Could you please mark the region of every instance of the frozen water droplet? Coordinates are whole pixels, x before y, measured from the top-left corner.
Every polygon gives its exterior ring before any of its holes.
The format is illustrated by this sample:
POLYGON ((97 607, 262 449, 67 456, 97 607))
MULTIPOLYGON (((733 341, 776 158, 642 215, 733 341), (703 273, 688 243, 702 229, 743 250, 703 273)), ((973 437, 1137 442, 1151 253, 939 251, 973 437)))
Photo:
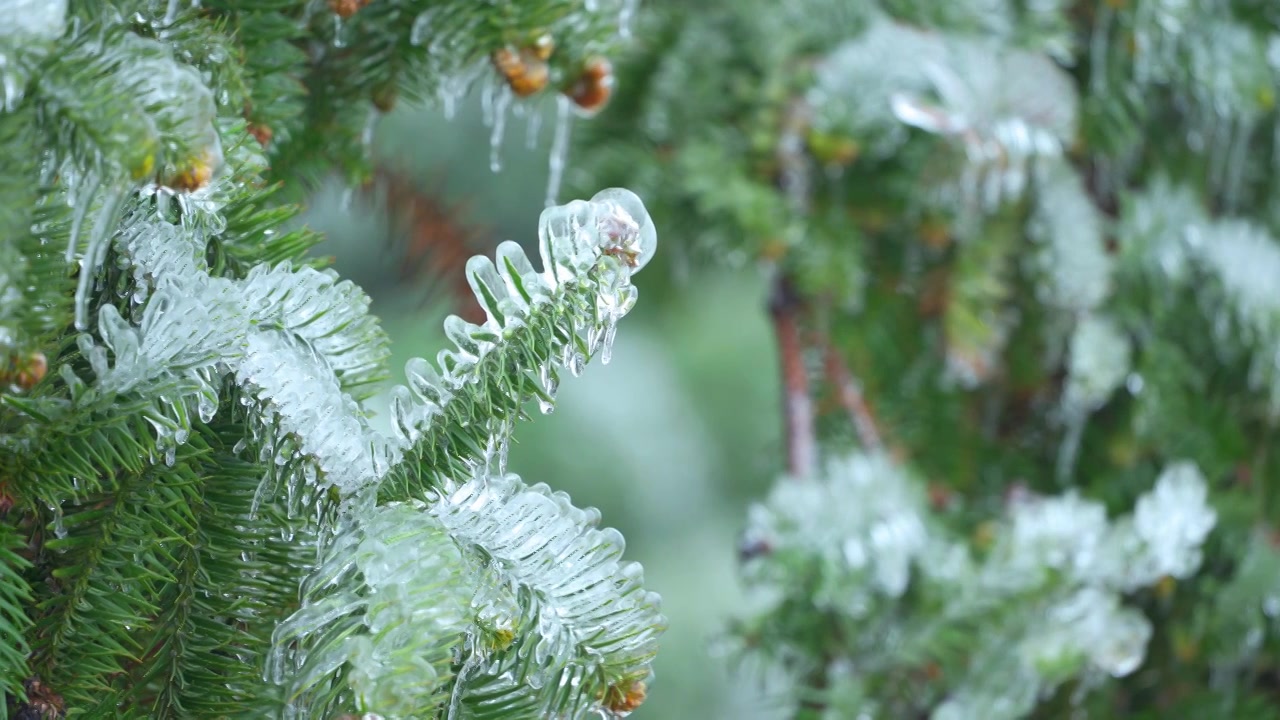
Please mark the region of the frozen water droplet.
MULTIPOLYGON (((557 393, 559 384, 559 377, 557 372, 550 362, 543 365, 540 369, 540 380, 544 391, 553 401, 557 393)), ((549 410, 543 410, 544 414, 550 412, 549 410)))
POLYGON ((612 349, 616 335, 617 326, 615 322, 611 322, 606 325, 604 333, 603 343, 601 351, 601 362, 604 364, 610 364, 612 353, 612 349))
POLYGON ((606 254, 615 255, 629 267, 632 273, 639 271, 651 260, 657 249, 656 229, 644 204, 636 194, 624 188, 610 188, 601 191, 592 197, 591 202, 600 208, 597 217, 597 227, 601 233, 600 241, 606 254))
POLYGON ((61 506, 57 505, 50 505, 49 508, 53 514, 52 523, 52 529, 55 536, 60 539, 64 539, 67 535, 67 531, 64 524, 63 512, 61 506))
POLYGON ((1136 396, 1142 392, 1145 383, 1141 373, 1134 372, 1129 374, 1126 380, 1126 388, 1131 394, 1136 396))

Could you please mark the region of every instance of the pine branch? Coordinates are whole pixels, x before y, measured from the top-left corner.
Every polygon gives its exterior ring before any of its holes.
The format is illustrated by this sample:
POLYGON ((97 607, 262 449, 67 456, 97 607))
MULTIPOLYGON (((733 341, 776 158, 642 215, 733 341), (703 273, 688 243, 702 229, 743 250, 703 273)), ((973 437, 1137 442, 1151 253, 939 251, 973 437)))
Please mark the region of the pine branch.
POLYGON ((243 425, 222 424, 217 431, 202 426, 196 442, 208 442, 210 451, 204 458, 200 496, 193 504, 193 525, 186 530, 195 541, 182 548, 178 561, 179 581, 168 587, 157 603, 162 610, 146 657, 131 671, 132 698, 151 718, 254 714, 279 703, 279 690, 261 681, 274 627, 296 603, 297 588, 311 560, 304 548, 281 537, 286 528, 296 539, 315 534, 310 518, 290 512, 266 491, 271 485, 261 466, 236 457, 231 446, 241 441, 250 428, 243 425))
POLYGON ((447 700, 451 659, 470 623, 466 610, 472 585, 461 555, 441 526, 416 503, 360 507, 341 531, 324 547, 317 567, 303 586, 301 607, 276 628, 266 669, 270 679, 283 686, 287 712, 307 718, 340 709, 357 707, 396 718, 423 714, 447 700))
POLYGON ((380 490, 382 499, 396 501, 423 497, 445 477, 468 477, 473 462, 494 460, 502 468, 513 422, 524 417, 524 405, 536 399, 545 413, 552 409, 561 370, 577 376, 598 351, 607 362, 618 320, 630 310, 639 295, 629 278, 647 262, 655 247, 656 233, 642 203, 630 192, 615 189, 600 192, 589 202, 578 201, 543 211, 539 231, 543 272, 536 272, 521 247, 509 241, 498 246, 497 264, 478 256, 467 263, 468 278, 489 319, 481 327, 451 315, 444 328, 457 349, 440 352, 438 371, 422 359, 411 360, 406 367, 408 386, 393 390, 393 424, 399 441, 410 448, 406 462, 389 477, 380 490))
MULTIPOLYGON (((27 611, 33 596, 32 591, 23 574, 32 564, 14 551, 24 547, 25 543, 18 533, 7 524, 0 524, 0 679, 0 692, 20 696, 23 691, 22 681, 30 675, 28 668, 28 648, 26 633, 31 624, 27 611)), ((6 519, 10 510, 12 499, 8 497, 4 483, 0 482, 0 518, 6 519)))
POLYGON ((461 546, 472 553, 483 577, 475 609, 490 646, 483 641, 467 649, 471 653, 457 682, 464 686, 454 694, 470 718, 546 717, 559 712, 574 718, 589 709, 607 707, 629 692, 643 694, 643 682, 648 679, 648 663, 656 652, 656 638, 666 628, 656 595, 642 591, 639 565, 619 562, 624 543, 616 530, 595 530, 599 512, 573 508, 564 493, 553 493, 544 485, 526 488, 515 475, 502 478, 478 478, 460 486, 446 488, 430 510, 461 546))

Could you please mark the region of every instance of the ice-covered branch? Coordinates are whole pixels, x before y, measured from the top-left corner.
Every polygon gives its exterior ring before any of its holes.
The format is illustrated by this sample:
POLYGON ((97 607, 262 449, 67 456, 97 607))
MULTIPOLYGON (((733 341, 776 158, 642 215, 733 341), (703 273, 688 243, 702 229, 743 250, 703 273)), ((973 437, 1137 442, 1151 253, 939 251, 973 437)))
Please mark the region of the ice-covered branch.
POLYGON ((430 511, 476 562, 482 590, 473 603, 482 631, 490 636, 490 646, 475 643, 457 700, 470 718, 507 717, 504 713, 520 707, 523 716, 541 717, 553 714, 580 718, 588 709, 608 713, 611 695, 621 690, 634 692, 648 680, 650 659, 657 653, 656 640, 665 627, 658 596, 643 589, 640 565, 621 561, 623 537, 613 529, 598 530, 599 512, 574 508, 567 495, 542 485, 527 487, 516 476, 501 477, 480 477, 464 484, 447 486, 430 511))
MULTIPOLYGON (((1125 677, 1141 665, 1152 630, 1142 613, 1123 604, 1125 594, 1154 585, 1163 578, 1186 579, 1199 570, 1202 546, 1218 518, 1207 500, 1207 482, 1192 462, 1170 463, 1129 515, 1109 520, 1104 505, 1075 495, 1015 498, 1004 517, 989 525, 981 559, 962 541, 929 520, 923 486, 884 455, 855 455, 829 463, 819 483, 779 482, 768 501, 751 509, 747 541, 755 550, 743 568, 749 584, 765 592, 768 610, 753 626, 758 650, 780 658, 808 650, 785 629, 810 626, 871 638, 893 638, 892 651, 880 642, 852 642, 842 646, 847 660, 865 668, 863 678, 844 678, 843 683, 873 682, 875 674, 908 672, 919 657, 944 657, 947 638, 975 627, 984 644, 958 654, 946 677, 947 697, 931 708, 934 719, 969 718, 980 707, 983 717, 1018 718, 1028 713, 1042 693, 1086 672, 1125 677)), ((853 717, 871 707, 864 695, 841 706, 839 688, 831 689, 832 707, 853 717)))
POLYGON ((588 711, 610 712, 618 693, 642 693, 658 638, 665 626, 657 595, 643 591, 641 567, 621 561, 624 543, 617 531, 596 529, 599 512, 574 508, 566 495, 542 485, 527 487, 514 474, 447 484, 441 495, 426 503, 392 504, 355 511, 351 526, 326 549, 324 562, 307 583, 302 607, 277 630, 269 676, 285 686, 299 716, 323 707, 327 683, 341 670, 361 709, 391 718, 419 717, 423 708, 443 705, 446 717, 542 717, 580 718, 588 711))
POLYGON ((908 140, 910 127, 953 140, 966 159, 962 173, 940 189, 939 199, 968 211, 978 208, 988 213, 1005 200, 1022 196, 1028 184, 1032 159, 1058 156, 1075 135, 1078 100, 1073 80, 1045 55, 1018 50, 999 50, 996 45, 977 39, 952 37, 877 18, 864 33, 836 48, 818 65, 816 83, 806 97, 815 110, 815 127, 820 131, 858 139, 862 153, 873 160, 887 157, 908 140))
POLYGON ((494 459, 501 468, 512 423, 521 416, 525 403, 536 399, 544 413, 551 411, 561 372, 579 375, 589 358, 598 352, 607 363, 619 319, 632 308, 639 294, 629 278, 649 261, 656 249, 656 231, 641 201, 629 191, 610 188, 589 200, 546 209, 540 218, 539 233, 543 271, 537 272, 517 243, 501 243, 495 263, 477 256, 467 264, 467 275, 488 318, 481 326, 451 315, 444 328, 456 347, 439 353, 436 367, 419 358, 406 365, 407 387, 397 387, 392 394, 393 425, 398 442, 412 450, 403 472, 393 473, 383 493, 391 499, 419 498, 441 476, 469 476, 473 462, 494 459))
POLYGON ((287 716, 304 718, 321 711, 333 696, 353 692, 357 705, 390 718, 412 718, 446 699, 452 656, 470 625, 470 572, 458 548, 439 523, 419 503, 366 507, 325 547, 321 561, 304 586, 301 607, 276 628, 266 670, 268 679, 284 686, 289 702, 287 716), (334 685, 331 678, 346 666, 345 683, 334 685))
POLYGON ((1128 261, 1142 271, 1184 285, 1192 284, 1197 269, 1213 281, 1193 286, 1218 343, 1243 344, 1252 350, 1248 378, 1250 387, 1265 391, 1271 412, 1280 415, 1280 299, 1275 290, 1275 282, 1280 276, 1280 242, 1261 225, 1235 218, 1211 219, 1189 188, 1176 186, 1165 180, 1158 180, 1144 193, 1131 199, 1119 230, 1128 261))
POLYGON ((204 261, 203 244, 194 232, 150 216, 148 209, 139 208, 118 238, 119 249, 130 262, 138 284, 135 299, 147 298, 136 327, 125 320, 113 305, 102 306, 98 328, 105 347, 82 335, 81 347, 98 379, 76 399, 83 407, 96 407, 122 393, 160 394, 148 419, 158 431, 158 448, 170 454, 189 434, 193 415, 209 422, 218 407, 218 379, 233 374, 274 418, 277 431, 297 439, 298 452, 314 460, 328 481, 347 492, 378 479, 399 456, 397 448, 370 427, 348 390, 377 378, 386 354, 385 337, 367 311, 367 298, 349 282, 338 282, 336 275, 287 265, 254 268, 243 281, 210 275, 204 261))

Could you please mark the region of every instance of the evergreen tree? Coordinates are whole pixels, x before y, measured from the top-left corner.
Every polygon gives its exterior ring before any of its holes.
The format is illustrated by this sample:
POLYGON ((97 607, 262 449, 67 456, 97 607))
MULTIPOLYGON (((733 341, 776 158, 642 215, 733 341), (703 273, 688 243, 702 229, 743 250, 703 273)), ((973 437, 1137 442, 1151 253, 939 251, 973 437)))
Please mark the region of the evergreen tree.
POLYGON ((1280 5, 1256 0, 796 0, 651 0, 636 29, 637 42, 616 61, 618 97, 581 130, 572 183, 624 184, 645 198, 659 226, 684 228, 682 253, 701 263, 761 263, 774 279, 769 311, 777 334, 784 397, 785 473, 770 496, 751 510, 741 548, 743 577, 760 605, 728 628, 736 658, 780 685, 789 716, 799 718, 1279 718, 1280 535, 1276 531, 1280 464, 1271 459, 1280 404, 1280 133, 1280 5))
POLYGON ((362 179, 370 118, 402 98, 453 100, 479 75, 502 79, 500 99, 560 91, 576 102, 634 11, 629 0, 476 3, 465 0, 0 0, 0 686, 0 718, 113 717, 152 718, 239 717, 535 718, 627 715, 642 699, 664 620, 636 565, 622 560, 622 536, 544 484, 527 484, 504 468, 509 435, 534 401, 549 413, 562 372, 578 375, 594 354, 607 359, 618 321, 637 301, 631 278, 654 254, 657 233, 637 196, 619 188, 545 210, 538 229, 539 272, 516 242, 466 263, 466 276, 486 316, 479 326, 451 316, 444 327, 455 348, 407 364, 405 385, 392 390, 391 437, 373 430, 365 403, 386 375, 387 344, 362 292, 306 254, 318 237, 289 223, 296 209, 284 201, 333 168, 362 179))

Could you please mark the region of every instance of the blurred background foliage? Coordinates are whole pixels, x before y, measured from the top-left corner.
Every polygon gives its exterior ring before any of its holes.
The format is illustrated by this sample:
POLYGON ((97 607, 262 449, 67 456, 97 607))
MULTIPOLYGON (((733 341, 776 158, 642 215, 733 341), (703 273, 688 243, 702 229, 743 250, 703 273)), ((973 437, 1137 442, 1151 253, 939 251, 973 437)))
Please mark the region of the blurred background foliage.
MULTIPOLYGON (((656 687, 635 718, 779 718, 755 683, 732 675, 726 663, 712 659, 725 619, 744 607, 736 570, 736 550, 747 505, 764 494, 776 474, 780 455, 777 358, 765 309, 767 282, 757 269, 692 268, 679 230, 657 218, 661 251, 638 280, 642 300, 623 323, 610 365, 593 364, 582 378, 562 384, 555 412, 524 427, 516 438, 510 462, 525 478, 568 491, 579 506, 596 506, 627 539, 628 557, 644 564, 648 587, 662 594, 670 625, 655 665, 656 687)), ((365 288, 393 341, 392 369, 415 356, 431 357, 446 344, 440 322, 448 312, 476 313, 461 267, 470 254, 489 253, 501 240, 515 240, 536 253, 535 227, 543 204, 555 110, 552 102, 529 103, 520 117, 509 118, 499 172, 490 169, 490 130, 484 123, 478 91, 461 103, 451 119, 438 106, 402 105, 381 119, 373 136, 377 179, 367 187, 351 188, 335 178, 321 188, 300 220, 327 237, 315 252, 334 257, 338 272, 365 288)), ((599 189, 576 185, 572 152, 560 201, 589 196, 599 189)))

